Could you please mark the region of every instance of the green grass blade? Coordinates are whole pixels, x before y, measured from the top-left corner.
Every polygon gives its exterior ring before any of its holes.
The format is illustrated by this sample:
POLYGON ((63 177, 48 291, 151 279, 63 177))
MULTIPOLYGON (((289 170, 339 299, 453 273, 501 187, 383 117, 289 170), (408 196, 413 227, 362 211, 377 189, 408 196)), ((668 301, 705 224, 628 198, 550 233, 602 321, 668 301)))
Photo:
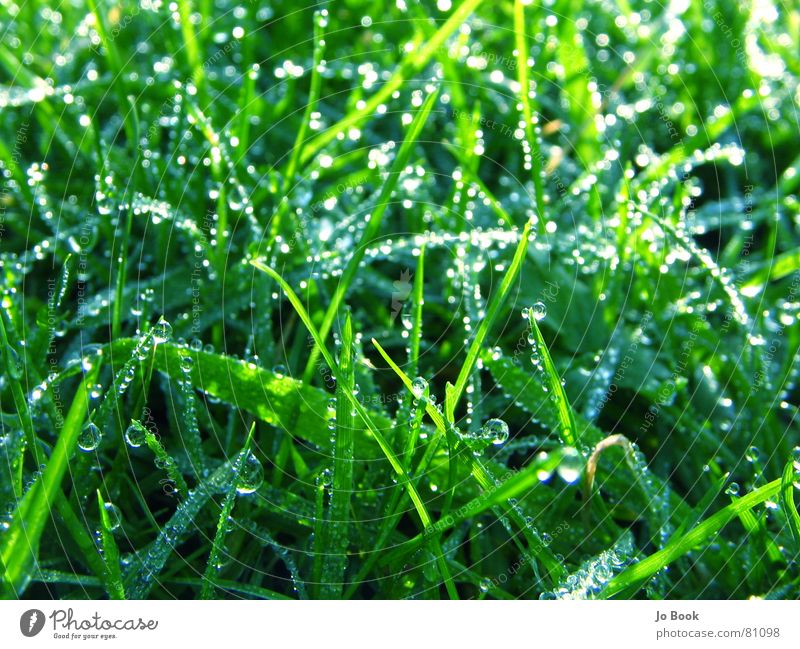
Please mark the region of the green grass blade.
POLYGON ((575 446, 578 442, 578 431, 572 409, 563 386, 562 382, 537 323, 534 309, 529 309, 529 318, 530 330, 536 341, 536 349, 534 353, 540 357, 544 373, 549 384, 549 392, 554 396, 559 420, 559 433, 564 443, 570 446, 575 446))
POLYGON ((129 599, 145 599, 158 582, 158 578, 169 557, 186 537, 187 531, 197 516, 207 504, 214 492, 228 487, 236 479, 230 463, 226 463, 214 472, 210 478, 193 490, 189 491, 178 506, 176 511, 166 524, 162 526, 157 537, 147 548, 139 553, 127 569, 124 576, 124 586, 129 599))
POLYGON ((611 581, 603 592, 603 597, 612 597, 623 590, 643 585, 644 581, 651 577, 663 568, 709 539, 743 511, 747 511, 779 494, 781 487, 781 480, 777 479, 749 493, 716 513, 698 525, 679 539, 627 569, 611 581))
POLYGON ((4 569, 1 593, 5 597, 15 597, 23 591, 35 563, 41 536, 61 488, 61 483, 81 432, 89 404, 89 386, 95 382, 99 367, 98 363, 85 377, 78 387, 56 444, 41 475, 25 495, 14 514, 13 518, 0 546, 0 561, 4 569))
POLYGON ((329 517, 326 527, 326 554, 323 562, 321 596, 327 599, 341 598, 346 564, 346 554, 349 543, 349 515, 351 495, 353 490, 353 454, 354 422, 353 411, 345 392, 352 392, 355 386, 355 370, 353 354, 354 339, 351 313, 347 311, 342 331, 339 358, 339 371, 342 381, 336 383, 337 398, 333 478, 329 517))
POLYGON ((321 11, 316 11, 313 18, 313 43, 314 49, 309 94, 307 102, 287 165, 284 180, 282 192, 283 196, 271 225, 270 245, 281 231, 282 222, 289 210, 289 199, 305 141, 312 113, 316 111, 321 89, 322 77, 320 70, 325 50, 324 26, 327 22, 327 9, 324 16, 321 11))
POLYGON ((115 539, 113 535, 113 524, 104 500, 99 490, 97 490, 97 497, 100 522, 100 536, 102 547, 102 557, 106 569, 105 576, 105 586, 110 599, 122 600, 126 599, 122 578, 120 564, 120 553, 115 539))
MULTIPOLYGON (((298 380, 260 367, 250 362, 211 352, 190 350, 173 343, 158 344, 151 367, 175 380, 184 380, 183 360, 188 354, 193 360, 193 370, 190 375, 192 385, 211 397, 235 406, 268 424, 286 430, 296 430, 296 435, 326 450, 333 450, 326 412, 330 394, 321 389, 306 385, 298 380)), ((375 442, 363 430, 356 428, 354 446, 356 454, 371 457, 375 442)), ((123 338, 113 344, 109 353, 115 357, 130 354, 137 341, 123 338)), ((370 409, 369 416, 379 430, 387 430, 393 425, 391 419, 377 409, 370 409)))
POLYGON ((157 466, 161 467, 165 470, 170 481, 173 483, 175 491, 180 495, 188 493, 188 486, 177 466, 176 462, 164 447, 159 437, 144 426, 137 420, 132 420, 131 425, 138 429, 140 433, 144 435, 145 443, 150 450, 154 454, 157 466))
POLYGON ((393 73, 391 77, 373 96, 368 99, 360 109, 350 112, 338 122, 306 144, 300 160, 305 161, 314 155, 327 144, 349 129, 372 116, 379 106, 391 98, 393 94, 415 74, 419 72, 436 54, 446 41, 464 22, 483 0, 464 0, 426 44, 420 48, 414 48, 403 60, 393 73))
POLYGON ((797 509, 794 498, 797 485, 800 480, 800 459, 795 459, 787 463, 782 476, 780 491, 781 505, 788 524, 790 528, 795 545, 795 558, 800 554, 800 516, 797 509))
POLYGON ((540 235, 545 234, 544 209, 544 190, 542 174, 542 154, 538 136, 535 128, 533 111, 531 105, 531 87, 528 71, 529 48, 527 38, 525 23, 525 7, 527 3, 523 0, 514 0, 514 34, 515 38, 517 79, 520 88, 519 93, 522 110, 522 116, 525 126, 525 134, 531 160, 531 172, 535 194, 535 208, 537 212, 537 230, 540 235))
POLYGON ((513 284, 518 276, 528 249, 530 232, 532 225, 529 220, 524 227, 512 261, 496 293, 491 297, 485 317, 481 322, 468 350, 466 358, 457 378, 452 396, 453 409, 457 405, 462 395, 469 377, 481 352, 490 329, 502 308, 506 306, 506 299, 513 284))
MULTIPOLYGON (((325 341, 347 291, 352 283, 369 246, 378 234, 383 218, 401 174, 408 164, 413 149, 438 97, 438 88, 430 93, 417 113, 406 134, 399 150, 389 170, 387 178, 382 186, 368 222, 343 273, 338 279, 337 284, 319 328, 320 340, 325 341)), ((303 377, 304 382, 310 382, 319 354, 319 347, 315 347, 310 354, 303 377)))
POLYGON ((233 465, 234 479, 227 488, 224 500, 220 512, 210 554, 206 566, 200 594, 200 599, 209 599, 213 598, 216 575, 224 547, 225 539, 229 530, 229 520, 235 504, 237 493, 237 483, 236 479, 243 463, 249 452, 255 427, 254 423, 250 429, 244 446, 233 465))
MULTIPOLYGON (((351 390, 343 393, 359 415, 387 458, 399 480, 404 486, 408 493, 420 518, 423 528, 429 527, 432 521, 426 507, 414 485, 410 480, 401 463, 382 434, 376 426, 367 412, 351 390)), ((327 349, 321 334, 313 324, 301 301, 282 277, 275 271, 256 260, 249 262, 255 267, 268 275, 278 283, 310 333, 338 384, 345 381, 340 374, 338 366, 327 349)), ((447 566, 438 551, 438 561, 442 575, 452 598, 455 593, 447 566)))

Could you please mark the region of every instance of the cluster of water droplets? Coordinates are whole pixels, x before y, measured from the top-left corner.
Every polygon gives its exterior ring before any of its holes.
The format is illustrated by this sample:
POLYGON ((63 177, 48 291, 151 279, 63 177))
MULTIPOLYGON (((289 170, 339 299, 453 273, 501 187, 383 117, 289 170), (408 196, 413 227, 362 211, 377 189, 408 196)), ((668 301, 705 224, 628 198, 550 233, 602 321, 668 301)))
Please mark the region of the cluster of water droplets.
POLYGON ((596 598, 614 576, 623 570, 634 558, 635 549, 632 533, 626 532, 613 546, 581 564, 579 569, 565 577, 554 590, 545 592, 540 595, 540 599, 585 600, 596 598))
POLYGON ((473 431, 457 432, 460 438, 473 453, 476 457, 482 455, 486 448, 490 446, 498 446, 503 444, 509 439, 509 426, 504 420, 493 418, 486 421, 481 428, 473 431))

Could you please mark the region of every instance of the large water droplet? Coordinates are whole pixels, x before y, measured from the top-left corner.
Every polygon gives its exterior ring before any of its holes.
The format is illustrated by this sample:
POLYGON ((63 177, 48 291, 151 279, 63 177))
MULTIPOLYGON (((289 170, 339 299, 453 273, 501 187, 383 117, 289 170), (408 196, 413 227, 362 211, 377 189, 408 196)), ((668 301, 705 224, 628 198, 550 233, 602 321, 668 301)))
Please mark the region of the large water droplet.
POLYGON ((546 317, 547 313, 547 307, 543 302, 539 301, 532 306, 531 310, 531 314, 537 322, 542 320, 546 317))
POLYGON ((169 341, 172 336, 172 326, 165 320, 162 318, 153 326, 153 341, 157 344, 161 344, 169 341))
POLYGON ((422 377, 416 377, 412 382, 412 392, 415 398, 420 399, 425 393, 428 389, 429 385, 426 379, 422 377))
POLYGON ((558 475, 566 482, 571 484, 575 482, 579 479, 583 465, 582 459, 578 451, 572 448, 565 448, 561 461, 557 468, 558 475))
POLYGON ((103 506, 108 517, 109 521, 109 528, 111 531, 115 531, 121 526, 122 516, 120 509, 114 504, 110 502, 105 502, 103 506))
POLYGON ((509 428, 507 423, 500 419, 494 419, 487 420, 482 429, 482 435, 493 444, 498 445, 505 443, 509 436, 509 428))
POLYGON ((725 493, 730 496, 736 496, 740 493, 740 488, 739 484, 735 482, 731 482, 726 489, 725 493))
POLYGON ((99 428, 92 422, 88 422, 83 428, 81 433, 78 438, 77 443, 78 446, 82 451, 89 452, 96 450, 100 443, 102 438, 102 434, 99 428))
POLYGON ((139 448, 145 441, 145 435, 142 429, 134 424, 131 424, 127 429, 125 433, 125 440, 128 445, 133 448, 139 448))
POLYGON ((246 495, 254 492, 262 485, 264 478, 264 471, 262 465, 252 452, 248 452, 247 456, 243 459, 238 472, 236 487, 237 492, 241 495, 246 495))
POLYGON ((333 483, 333 474, 330 468, 326 468, 320 473, 319 480, 319 484, 325 487, 330 487, 333 483))

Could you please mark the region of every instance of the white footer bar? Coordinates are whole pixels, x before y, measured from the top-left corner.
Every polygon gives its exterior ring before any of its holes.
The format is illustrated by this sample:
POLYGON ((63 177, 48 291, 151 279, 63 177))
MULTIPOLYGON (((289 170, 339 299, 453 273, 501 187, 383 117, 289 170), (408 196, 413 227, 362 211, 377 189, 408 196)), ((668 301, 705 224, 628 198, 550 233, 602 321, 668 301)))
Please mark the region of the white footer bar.
POLYGON ((0 635, 3 646, 86 646, 100 643, 118 648, 191 647, 214 647, 233 649, 232 643, 257 643, 252 647, 379 647, 383 649, 486 647, 541 647, 545 641, 560 647, 707 647, 799 647, 800 638, 800 603, 793 601, 748 601, 652 602, 648 601, 610 602, 467 601, 463 602, 327 602, 179 601, 98 602, 0 601, 0 635))

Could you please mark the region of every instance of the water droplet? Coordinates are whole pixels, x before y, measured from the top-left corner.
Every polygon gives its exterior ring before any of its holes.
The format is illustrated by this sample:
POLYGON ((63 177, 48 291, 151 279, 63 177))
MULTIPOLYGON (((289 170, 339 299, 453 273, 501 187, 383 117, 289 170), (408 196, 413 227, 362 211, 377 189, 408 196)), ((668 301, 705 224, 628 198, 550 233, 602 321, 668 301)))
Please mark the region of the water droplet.
POLYGON ((143 430, 132 423, 127 429, 125 433, 125 440, 128 445, 133 448, 139 448, 145 441, 145 435, 143 430))
POLYGON ((285 377, 287 371, 285 366, 281 364, 273 366, 273 372, 279 380, 285 377))
POLYGON ((105 502, 103 506, 109 519, 109 529, 112 531, 118 530, 121 525, 122 515, 120 510, 117 506, 110 502, 105 502))
POLYGON ((531 313, 537 322, 542 320, 546 317, 547 313, 547 307, 543 302, 539 301, 533 305, 531 309, 531 313))
POLYGON ((507 441, 509 434, 509 428, 507 423, 500 419, 490 419, 483 425, 482 432, 483 437, 489 440, 492 444, 499 445, 507 441))
POLYGON ((558 475, 566 482, 571 484, 577 481, 580 476, 583 465, 582 458, 576 449, 567 447, 564 450, 563 456, 560 463, 557 468, 558 475))
POLYGON ((422 397, 428 389, 429 385, 426 379, 422 377, 416 377, 412 382, 412 392, 415 398, 418 399, 422 398, 422 397))
POLYGON ((730 496, 738 496, 740 489, 739 484, 735 482, 731 482, 726 489, 725 493, 730 496))
POLYGON ((241 495, 246 495, 254 492, 262 485, 264 478, 264 470, 262 465, 252 452, 248 452, 247 456, 242 461, 238 473, 236 487, 237 492, 241 495))
POLYGON ((8 361, 8 367, 9 373, 12 379, 19 380, 21 379, 24 373, 24 365, 18 352, 11 346, 7 347, 8 361))
POLYGON ((181 358, 181 369, 184 374, 190 374, 193 368, 194 362, 193 357, 187 354, 181 358))
POLYGON ((78 447, 83 451, 88 452, 95 451, 98 447, 102 438, 102 434, 99 428, 92 422, 88 422, 83 428, 81 433, 78 438, 77 443, 78 447))
POLYGON ((172 334, 172 326, 162 317, 153 328, 153 340, 156 344, 160 344, 170 341, 172 334))
POLYGON ((745 457, 746 457, 747 461, 752 463, 758 461, 760 454, 759 449, 755 446, 750 446, 746 453, 745 457))

